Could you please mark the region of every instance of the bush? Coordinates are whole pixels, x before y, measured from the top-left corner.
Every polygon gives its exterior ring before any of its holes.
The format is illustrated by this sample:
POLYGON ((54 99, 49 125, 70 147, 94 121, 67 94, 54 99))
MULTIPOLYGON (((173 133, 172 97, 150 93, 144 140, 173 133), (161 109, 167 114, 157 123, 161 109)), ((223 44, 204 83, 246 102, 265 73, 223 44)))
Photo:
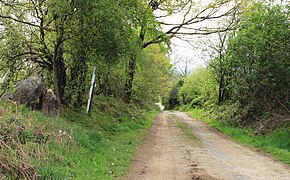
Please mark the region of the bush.
POLYGON ((178 93, 178 100, 183 104, 188 104, 192 107, 208 107, 213 106, 216 102, 217 104, 218 89, 218 85, 213 73, 209 69, 203 68, 199 68, 191 75, 185 78, 183 86, 181 87, 178 93))

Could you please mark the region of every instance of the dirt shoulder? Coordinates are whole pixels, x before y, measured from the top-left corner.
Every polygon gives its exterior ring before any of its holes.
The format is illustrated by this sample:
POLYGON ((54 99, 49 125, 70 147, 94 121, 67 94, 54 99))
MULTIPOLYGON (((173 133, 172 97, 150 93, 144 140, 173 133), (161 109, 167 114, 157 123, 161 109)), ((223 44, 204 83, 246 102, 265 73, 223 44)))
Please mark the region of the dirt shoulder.
POLYGON ((149 132, 147 137, 140 147, 135 157, 134 163, 128 174, 123 178, 135 180, 142 179, 148 180, 161 179, 167 180, 174 179, 182 180, 185 179, 280 179, 290 179, 290 167, 274 160, 267 156, 236 143, 224 135, 214 130, 202 122, 188 116, 184 113, 178 112, 163 112, 159 114, 149 132), (186 137, 178 126, 178 120, 185 123, 191 128, 197 137, 199 142, 194 142, 186 137))

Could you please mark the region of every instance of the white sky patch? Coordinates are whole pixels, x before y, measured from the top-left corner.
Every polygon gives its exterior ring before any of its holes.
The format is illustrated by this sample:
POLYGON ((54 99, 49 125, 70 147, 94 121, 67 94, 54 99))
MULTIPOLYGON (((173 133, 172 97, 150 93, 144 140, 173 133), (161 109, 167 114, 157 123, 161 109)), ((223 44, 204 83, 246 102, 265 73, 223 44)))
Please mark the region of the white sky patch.
POLYGON ((210 59, 209 52, 208 52, 204 50, 208 48, 202 42, 208 40, 206 39, 213 35, 207 35, 208 37, 197 37, 196 35, 196 41, 192 40, 191 39, 190 44, 186 41, 175 38, 172 38, 171 41, 172 45, 171 46, 172 50, 170 58, 171 58, 171 61, 178 70, 181 68, 186 68, 184 67, 183 67, 185 62, 183 61, 190 60, 189 65, 187 68, 191 71, 196 68, 198 67, 202 67, 206 66, 206 64, 210 59))
MULTIPOLYGON (((186 67, 188 72, 198 67, 205 66, 210 59, 209 52, 206 44, 208 44, 210 38, 216 36, 213 34, 211 35, 202 36, 200 35, 179 35, 176 39, 176 37, 171 39, 172 46, 171 44, 172 51, 170 56, 171 60, 175 67, 179 72, 184 71, 186 67)), ((191 10, 189 14, 187 8, 176 14, 158 19, 162 22, 169 24, 175 24, 173 25, 163 25, 162 27, 165 33, 166 32, 176 25, 193 18, 194 17, 211 2, 214 0, 205 0, 201 1, 195 1, 191 10), (184 20, 184 15, 188 12, 186 17, 184 20)), ((219 18, 214 20, 207 20, 200 23, 195 23, 191 25, 187 26, 178 32, 184 32, 186 33, 195 31, 194 29, 216 28, 221 26, 225 23, 227 19, 223 18, 219 18)), ((225 13, 229 10, 232 4, 228 4, 223 6, 215 11, 215 14, 218 15, 225 13)), ((207 10, 198 16, 206 16, 211 10, 207 10)), ((155 13, 159 15, 164 15, 164 12, 158 11, 155 13)))
MULTIPOLYGON (((172 50, 170 58, 171 58, 171 62, 174 64, 177 69, 181 69, 180 68, 184 69, 186 67, 181 67, 184 66, 186 62, 189 66, 186 68, 189 68, 191 72, 191 70, 196 67, 205 66, 206 62, 206 58, 207 60, 208 58, 204 52, 203 48, 200 45, 199 47, 197 46, 195 47, 191 45, 187 42, 183 40, 177 38, 173 38, 171 39, 172 45, 172 50)), ((196 36, 197 40, 195 41, 198 41, 202 39, 198 37, 197 37, 196 36)), ((198 43, 194 44, 197 45, 198 43)))

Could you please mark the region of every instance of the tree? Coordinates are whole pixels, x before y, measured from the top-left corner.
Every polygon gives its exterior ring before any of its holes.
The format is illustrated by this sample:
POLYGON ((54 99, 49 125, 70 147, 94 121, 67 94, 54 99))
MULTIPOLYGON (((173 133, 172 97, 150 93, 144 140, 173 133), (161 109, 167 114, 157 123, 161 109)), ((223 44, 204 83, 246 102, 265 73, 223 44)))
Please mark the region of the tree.
POLYGON ((229 98, 228 89, 227 91, 228 77, 229 73, 226 67, 225 58, 225 53, 227 48, 227 44, 226 44, 228 37, 230 33, 224 32, 226 33, 218 33, 218 41, 217 45, 213 46, 210 46, 210 48, 214 50, 212 57, 213 58, 209 63, 209 67, 216 73, 216 77, 217 81, 219 84, 218 103, 220 104, 229 98))
MULTIPOLYGON (((98 65, 97 75, 99 87, 97 93, 102 93, 109 96, 120 96, 117 89, 126 89, 123 98, 126 102, 131 102, 134 90, 134 79, 139 67, 138 60, 145 59, 140 57, 149 46, 155 44, 161 44, 162 48, 169 48, 169 39, 175 37, 182 38, 186 35, 204 35, 222 31, 226 31, 232 28, 232 21, 222 26, 193 28, 193 25, 199 26, 201 22, 210 21, 215 21, 221 18, 230 20, 242 4, 233 0, 223 1, 215 0, 208 4, 202 4, 200 10, 195 2, 189 0, 175 1, 168 0, 164 1, 159 0, 143 1, 136 0, 122 1, 101 0, 97 2, 86 0, 82 1, 68 0, 19 0, 15 1, 4 0, 0 2, 0 20, 4 37, 1 42, 5 45, 1 49, 2 56, 1 60, 10 66, 6 78, 7 82, 22 73, 21 77, 40 72, 45 78, 49 87, 52 83, 57 96, 63 104, 70 104, 81 105, 86 88, 87 76, 92 66, 98 65), (180 12, 185 10, 183 19, 178 23, 168 23, 163 17, 180 12), (117 88, 108 80, 112 80, 124 83, 122 88, 117 88), (123 69, 126 65, 126 76, 115 68, 123 69), (163 25, 169 27, 167 31, 162 30, 163 25), (118 78, 112 77, 111 72, 115 73, 118 78), (221 8, 228 5, 232 8, 226 9, 221 8)), ((153 56, 148 51, 146 55, 153 56)), ((164 54, 161 49, 159 53, 164 54)))
MULTIPOLYGON (((52 72, 52 81, 54 85, 55 92, 60 101, 64 103, 64 96, 66 84, 66 69, 63 54, 64 56, 64 50, 63 43, 69 38, 66 27, 69 20, 73 14, 75 6, 74 1, 39 1, 31 0, 29 1, 1 1, 1 12, 0 17, 3 23, 5 33, 9 34, 5 38, 5 42, 9 49, 19 49, 19 51, 7 54, 9 55, 3 59, 21 64, 22 68, 27 67, 27 63, 37 64, 41 67, 52 72), (8 38, 12 36, 18 39, 18 43, 11 46, 7 45, 12 42, 8 38), (12 29, 18 26, 23 30, 19 33, 12 29), (9 29, 8 23, 13 24, 9 29)), ((12 68, 9 72, 13 72, 12 68)))
POLYGON ((165 105, 165 109, 171 110, 181 105, 180 99, 178 98, 178 94, 181 87, 183 86, 184 82, 182 78, 181 79, 177 78, 172 82, 171 87, 169 91, 166 95, 167 96, 163 97, 163 102, 161 102, 165 105))
POLYGON ((239 103, 244 112, 242 119, 247 122, 261 116, 267 112, 275 111, 283 114, 283 112, 289 113, 289 90, 290 80, 289 63, 290 56, 289 52, 290 46, 289 42, 290 36, 289 6, 284 6, 258 3, 252 6, 241 19, 238 29, 228 41, 228 47, 225 54, 224 61, 224 67, 229 74, 227 75, 228 81, 227 88, 230 94, 231 100, 239 103))
POLYGON ((168 91, 169 83, 168 79, 172 76, 171 72, 172 66, 169 58, 165 56, 167 52, 166 48, 163 47, 157 44, 155 44, 145 49, 138 57, 136 67, 137 65, 136 71, 136 75, 133 86, 133 92, 132 101, 141 105, 145 105, 154 103, 158 102, 158 97, 163 94, 164 94, 168 91))
MULTIPOLYGON (((179 38, 183 38, 190 35, 206 35, 219 32, 224 32, 232 29, 233 21, 236 14, 245 3, 245 1, 241 2, 228 0, 224 1, 214 0, 207 4, 203 5, 199 8, 200 5, 190 0, 174 1, 151 0, 146 4, 141 2, 139 13, 137 13, 137 21, 135 23, 139 30, 137 35, 139 43, 140 50, 144 49, 152 44, 159 43, 165 43, 169 46, 169 40, 174 37, 179 38), (178 23, 169 23, 164 20, 164 17, 178 13, 185 11, 182 20, 178 23), (219 25, 212 27, 201 26, 201 22, 215 21, 222 19, 228 19, 229 23, 220 27, 219 25), (161 26, 169 26, 169 30, 163 32, 161 26), (157 11, 161 12, 163 13, 154 13, 157 11), (197 28, 193 25, 200 26, 197 28), (231 8, 223 8, 227 6, 231 8)), ((133 55, 128 64, 128 73, 125 85, 125 94, 124 99, 127 103, 131 101, 133 80, 134 80, 136 64, 136 57, 133 55)))
POLYGON ((192 107, 201 107, 212 106, 217 103, 218 88, 218 84, 215 80, 215 76, 211 70, 204 68, 200 68, 195 70, 192 74, 184 79, 184 83, 182 87, 179 90, 178 94, 178 98, 181 103, 185 105, 189 105, 192 107))
POLYGON ((9 72, 6 77, 7 81, 11 80, 11 76, 16 76, 20 73, 15 68, 28 72, 32 65, 46 77, 48 84, 53 84, 55 92, 57 96, 63 104, 72 103, 81 105, 86 86, 87 72, 90 64, 105 64, 109 71, 121 57, 130 54, 135 54, 134 46, 134 40, 132 36, 134 29, 127 23, 133 18, 130 5, 136 1, 132 0, 125 3, 113 2, 106 0, 96 2, 87 0, 83 1, 65 0, 66 1, 57 0, 37 1, 39 0, 11 1, 1 1, 0 20, 2 23, 4 38, 1 40, 5 48, 1 48, 2 56, 2 60, 7 64, 11 64, 9 72))
MULTIPOLYGON (((124 68, 119 66, 125 64, 119 61, 125 61, 126 57, 134 52, 134 42, 132 39, 133 29, 127 24, 131 17, 131 9, 129 1, 124 3, 105 1, 96 2, 90 1, 78 2, 78 7, 76 10, 73 24, 69 27, 73 33, 68 46, 70 52, 69 61, 69 75, 68 94, 67 99, 77 105, 81 105, 86 87, 84 85, 86 81, 87 72, 95 66, 97 66, 97 73, 98 85, 97 94, 102 93, 107 96, 119 96, 115 90, 123 88, 118 87, 114 87, 112 82, 114 78, 114 68, 124 68)), ((122 83, 124 81, 119 79, 122 83)))

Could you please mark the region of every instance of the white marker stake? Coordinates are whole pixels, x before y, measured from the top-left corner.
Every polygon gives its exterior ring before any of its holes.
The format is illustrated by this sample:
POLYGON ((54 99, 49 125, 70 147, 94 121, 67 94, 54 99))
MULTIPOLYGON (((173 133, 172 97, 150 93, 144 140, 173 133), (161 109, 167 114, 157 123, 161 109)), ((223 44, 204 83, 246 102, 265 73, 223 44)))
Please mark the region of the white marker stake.
POLYGON ((91 88, 90 89, 88 102, 87 107, 87 115, 91 110, 91 109, 93 98, 93 94, 95 82, 95 80, 96 74, 95 76, 96 71, 96 67, 95 65, 93 72, 91 84, 91 88))

